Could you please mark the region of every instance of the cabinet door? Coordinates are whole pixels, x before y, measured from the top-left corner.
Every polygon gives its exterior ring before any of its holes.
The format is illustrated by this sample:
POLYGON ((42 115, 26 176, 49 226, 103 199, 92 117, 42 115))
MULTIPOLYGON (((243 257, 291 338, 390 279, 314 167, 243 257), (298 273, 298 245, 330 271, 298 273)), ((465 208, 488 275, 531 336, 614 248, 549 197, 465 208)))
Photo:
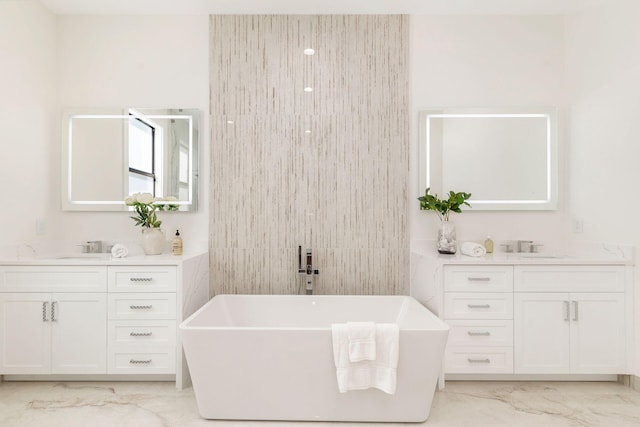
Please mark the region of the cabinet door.
POLYGON ((50 345, 51 341, 50 314, 50 294, 30 293, 5 293, 0 295, 0 374, 48 374, 50 370, 50 345))
POLYGON ((625 368, 625 306, 623 293, 571 293, 571 358, 572 372, 593 374, 602 373, 623 373, 625 368))
POLYGON ((52 361, 51 374, 106 374, 107 336, 107 301, 105 293, 54 293, 52 297, 52 319, 51 324, 52 334, 51 355, 52 361))
POLYGON ((516 293, 514 297, 515 303, 514 327, 515 335, 514 345, 515 367, 515 373, 570 373, 570 351, 569 340, 570 336, 569 295, 562 293, 516 293))

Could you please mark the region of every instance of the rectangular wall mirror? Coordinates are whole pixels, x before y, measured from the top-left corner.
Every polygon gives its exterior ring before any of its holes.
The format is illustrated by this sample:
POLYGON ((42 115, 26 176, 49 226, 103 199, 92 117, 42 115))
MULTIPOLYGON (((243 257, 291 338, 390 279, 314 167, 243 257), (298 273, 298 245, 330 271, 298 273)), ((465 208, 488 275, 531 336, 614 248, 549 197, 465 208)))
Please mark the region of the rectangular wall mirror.
POLYGON ((485 108, 467 109, 446 108, 420 111, 420 191, 422 196, 426 187, 441 196, 451 191, 471 193, 471 210, 553 210, 557 208, 557 111, 552 108, 485 108))
POLYGON ((164 108, 152 109, 124 108, 120 109, 81 109, 67 110, 63 113, 62 138, 62 209, 73 211, 127 211, 124 200, 128 195, 139 192, 152 193, 155 197, 176 198, 170 203, 178 205, 179 211, 195 211, 197 207, 198 157, 198 110, 164 108))

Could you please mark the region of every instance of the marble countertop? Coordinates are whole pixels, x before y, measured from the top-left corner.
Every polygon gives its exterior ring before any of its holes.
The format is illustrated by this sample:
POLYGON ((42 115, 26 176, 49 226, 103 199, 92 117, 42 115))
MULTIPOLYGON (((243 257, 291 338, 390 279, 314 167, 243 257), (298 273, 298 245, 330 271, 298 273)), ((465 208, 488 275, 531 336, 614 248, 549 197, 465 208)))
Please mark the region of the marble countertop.
POLYGON ((6 257, 0 259, 0 265, 59 265, 63 266, 78 265, 179 265, 183 262, 192 258, 203 255, 207 251, 191 251, 178 256, 167 253, 156 255, 135 254, 120 258, 116 258, 107 253, 92 254, 72 253, 67 253, 53 254, 31 257, 6 257))
POLYGON ((553 250, 536 253, 515 253, 497 252, 478 257, 463 255, 459 251, 454 255, 438 254, 434 240, 416 240, 411 242, 411 254, 426 257, 439 264, 475 264, 498 265, 621 265, 634 265, 634 258, 632 248, 616 245, 601 244, 566 247, 550 245, 553 250))

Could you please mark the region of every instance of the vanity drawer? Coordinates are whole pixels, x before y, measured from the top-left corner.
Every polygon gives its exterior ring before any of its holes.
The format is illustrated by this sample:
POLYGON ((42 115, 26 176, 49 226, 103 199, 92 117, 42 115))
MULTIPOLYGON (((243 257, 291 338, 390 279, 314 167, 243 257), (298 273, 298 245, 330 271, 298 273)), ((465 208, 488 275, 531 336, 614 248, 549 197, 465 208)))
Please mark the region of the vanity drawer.
POLYGON ((509 320, 448 320, 447 323, 450 327, 447 346, 465 346, 470 347, 479 346, 483 347, 490 346, 513 346, 513 321, 509 320))
POLYGON ((113 349, 109 351, 108 358, 108 374, 174 374, 176 371, 176 351, 175 347, 157 347, 159 348, 146 350, 130 349, 113 349))
POLYGON ((5 266, 0 268, 0 291, 7 292, 107 292, 107 267, 94 266, 5 266))
POLYGON ((513 289, 513 266, 494 266, 450 266, 448 265, 444 267, 444 290, 458 292, 511 292, 513 289))
POLYGON ((117 266, 108 268, 109 292, 176 292, 177 270, 175 266, 117 266))
POLYGON ((108 295, 108 307, 109 319, 115 320, 138 319, 176 319, 176 293, 113 293, 108 295))
POLYGON ((514 272, 514 291, 519 292, 539 291, 546 292, 625 292, 625 268, 621 266, 611 266, 577 265, 575 266, 516 266, 514 272))
POLYGON ((513 355, 513 347, 487 347, 483 348, 475 347, 451 347, 446 350, 444 367, 445 373, 455 374, 461 373, 505 374, 514 374, 513 355))
POLYGON ((174 346, 176 343, 176 324, 175 320, 111 320, 108 325, 108 347, 133 345, 140 346, 156 346, 160 345, 167 346, 174 346))
POLYGON ((444 309, 445 319, 512 319, 513 315, 513 293, 445 293, 444 298, 444 309))

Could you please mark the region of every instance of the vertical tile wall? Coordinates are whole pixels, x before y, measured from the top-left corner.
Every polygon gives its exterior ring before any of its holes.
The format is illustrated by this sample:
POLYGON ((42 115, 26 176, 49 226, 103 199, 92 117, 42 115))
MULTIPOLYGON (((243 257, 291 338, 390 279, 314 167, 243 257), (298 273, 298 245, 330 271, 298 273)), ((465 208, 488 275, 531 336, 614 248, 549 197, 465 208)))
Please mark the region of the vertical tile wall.
POLYGON ((312 248, 319 273, 315 280, 316 294, 408 294, 407 192, 409 131, 408 119, 408 16, 389 16, 213 15, 210 19, 211 180, 210 191, 211 292, 220 293, 303 294, 303 281, 297 273, 297 246, 312 248), (309 57, 302 52, 307 47, 315 49, 315 55, 309 57), (305 92, 304 87, 313 87, 313 92, 305 92))

